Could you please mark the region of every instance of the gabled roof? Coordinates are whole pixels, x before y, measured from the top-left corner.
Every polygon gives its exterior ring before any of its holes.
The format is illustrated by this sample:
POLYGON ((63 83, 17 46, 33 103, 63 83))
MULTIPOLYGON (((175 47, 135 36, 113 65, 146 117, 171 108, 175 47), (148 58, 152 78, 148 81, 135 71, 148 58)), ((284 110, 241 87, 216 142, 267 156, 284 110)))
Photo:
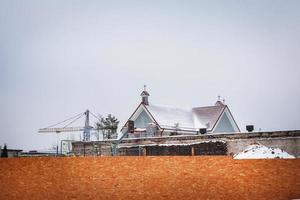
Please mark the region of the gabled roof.
POLYGON ((184 108, 178 108, 166 106, 156 105, 144 105, 148 111, 152 116, 161 128, 165 128, 174 129, 177 122, 180 129, 192 130, 196 131, 200 128, 207 128, 208 130, 212 130, 218 121, 227 106, 222 104, 223 105, 218 105, 206 107, 184 108))
POLYGON ((218 120, 220 118, 226 107, 227 106, 223 104, 219 104, 219 105, 204 107, 197 107, 192 109, 193 112, 198 121, 202 122, 206 127, 206 128, 210 130, 214 127, 218 120))

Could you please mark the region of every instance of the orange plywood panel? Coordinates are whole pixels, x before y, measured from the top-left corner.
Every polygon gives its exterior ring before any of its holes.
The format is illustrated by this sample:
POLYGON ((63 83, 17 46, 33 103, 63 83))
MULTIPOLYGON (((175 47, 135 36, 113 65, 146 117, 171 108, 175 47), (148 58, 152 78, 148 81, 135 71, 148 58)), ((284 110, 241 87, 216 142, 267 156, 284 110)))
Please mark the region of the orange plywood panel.
POLYGON ((143 200, 152 199, 255 199, 293 199, 300 198, 300 159, 250 160, 234 160, 230 157, 222 156, 207 156, 167 157, 89 157, 43 158, 16 158, 0 159, 0 199, 31 199, 52 199, 56 200, 65 199, 139 199, 143 200))

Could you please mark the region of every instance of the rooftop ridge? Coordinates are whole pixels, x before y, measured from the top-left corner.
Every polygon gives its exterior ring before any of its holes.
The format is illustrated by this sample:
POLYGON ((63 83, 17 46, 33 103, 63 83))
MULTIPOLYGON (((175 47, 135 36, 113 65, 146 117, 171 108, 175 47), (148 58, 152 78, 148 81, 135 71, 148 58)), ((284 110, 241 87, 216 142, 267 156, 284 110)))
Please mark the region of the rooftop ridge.
POLYGON ((228 105, 218 105, 206 106, 190 107, 186 106, 188 107, 180 107, 180 106, 178 107, 170 105, 157 104, 153 104, 149 103, 150 104, 146 106, 152 106, 163 107, 173 109, 177 109, 188 110, 186 111, 195 109, 200 108, 204 108, 219 107, 224 107, 228 105))
POLYGON ((223 107, 227 105, 213 105, 211 106, 206 106, 196 107, 192 107, 192 109, 200 108, 204 108, 215 107, 223 107))
POLYGON ((177 107, 169 105, 155 104, 148 104, 150 105, 145 105, 148 106, 161 107, 173 109, 179 109, 187 111, 190 111, 194 108, 190 107, 177 107))

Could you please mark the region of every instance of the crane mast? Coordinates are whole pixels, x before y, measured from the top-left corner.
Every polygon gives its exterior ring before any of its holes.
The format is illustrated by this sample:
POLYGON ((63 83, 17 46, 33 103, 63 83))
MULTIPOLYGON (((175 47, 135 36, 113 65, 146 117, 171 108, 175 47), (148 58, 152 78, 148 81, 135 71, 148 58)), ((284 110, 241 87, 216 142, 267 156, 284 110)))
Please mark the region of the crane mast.
POLYGON ((93 127, 90 126, 89 117, 89 110, 87 109, 85 113, 85 121, 84 132, 84 136, 83 140, 86 141, 90 141, 90 131, 93 127))

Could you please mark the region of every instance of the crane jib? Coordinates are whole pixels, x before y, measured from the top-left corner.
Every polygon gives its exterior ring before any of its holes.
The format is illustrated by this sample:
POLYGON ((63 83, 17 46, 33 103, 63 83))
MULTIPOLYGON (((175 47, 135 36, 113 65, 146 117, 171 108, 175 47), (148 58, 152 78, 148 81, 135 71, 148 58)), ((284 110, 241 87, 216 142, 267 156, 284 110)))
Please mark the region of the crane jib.
MULTIPOLYGON (((68 132, 84 131, 85 127, 68 127, 64 128, 43 128, 38 130, 39 133, 53 133, 68 132)), ((97 129, 91 128, 91 130, 95 130, 97 129)))

